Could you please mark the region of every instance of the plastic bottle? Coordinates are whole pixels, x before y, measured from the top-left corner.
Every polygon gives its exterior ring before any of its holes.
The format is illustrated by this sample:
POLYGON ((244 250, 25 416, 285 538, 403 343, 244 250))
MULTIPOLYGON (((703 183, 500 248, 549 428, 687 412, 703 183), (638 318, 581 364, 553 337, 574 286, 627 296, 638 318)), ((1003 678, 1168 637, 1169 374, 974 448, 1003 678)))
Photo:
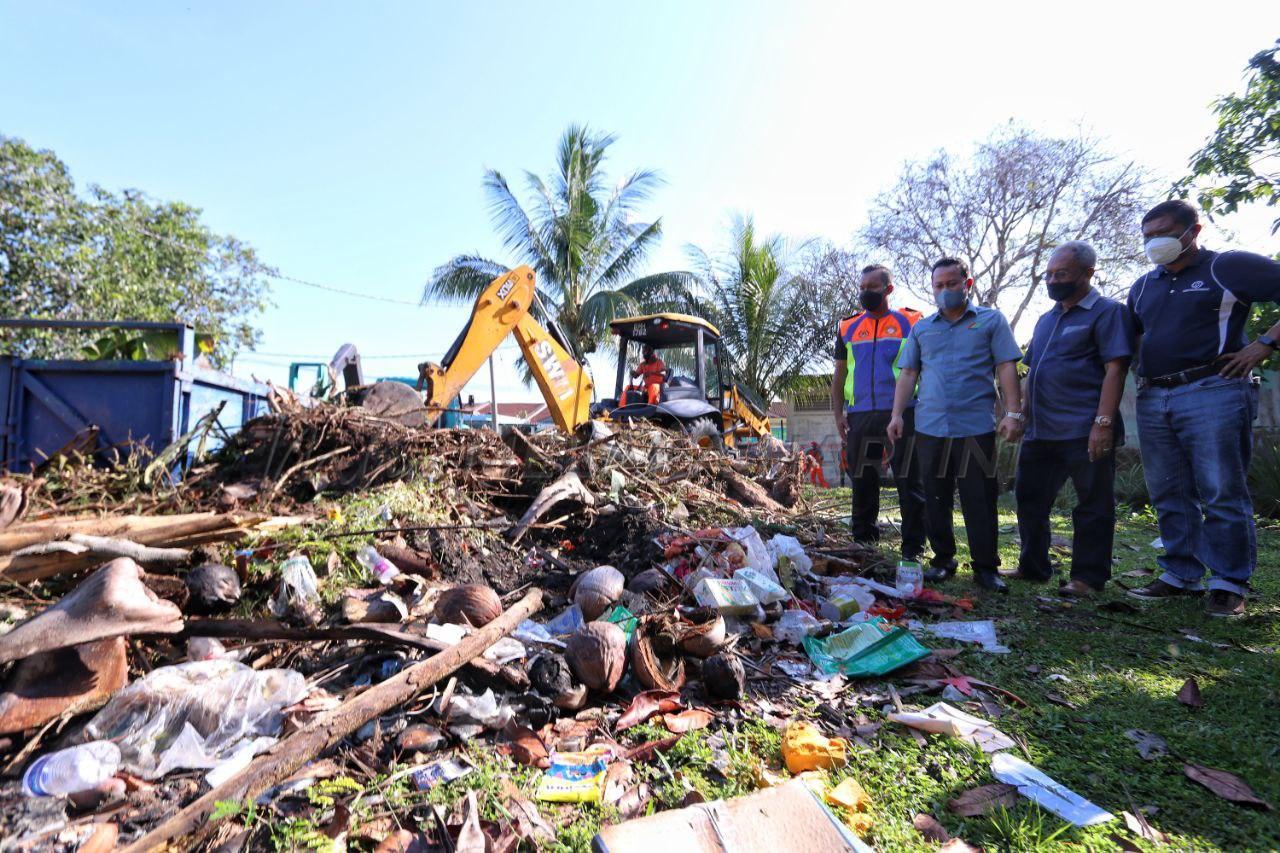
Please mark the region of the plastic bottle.
POLYGON ((91 789, 114 776, 122 760, 121 751, 115 743, 108 741, 94 741, 39 757, 30 765, 23 777, 22 790, 28 797, 63 796, 91 789))
POLYGON ((394 520, 393 514, 391 508, 386 503, 380 506, 378 512, 378 516, 383 522, 390 523, 394 520))
POLYGON ((364 545, 357 550, 357 561, 383 585, 390 585, 400 572, 396 567, 378 553, 372 546, 364 545))

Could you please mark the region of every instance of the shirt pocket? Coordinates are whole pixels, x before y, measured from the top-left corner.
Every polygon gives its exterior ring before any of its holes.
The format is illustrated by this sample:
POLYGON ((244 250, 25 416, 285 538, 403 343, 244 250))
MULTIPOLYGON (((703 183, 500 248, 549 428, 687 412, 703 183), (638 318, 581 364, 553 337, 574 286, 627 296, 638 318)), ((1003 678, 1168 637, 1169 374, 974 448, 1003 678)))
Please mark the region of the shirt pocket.
POLYGON ((1089 359, 1097 353, 1091 326, 1087 325, 1075 325, 1060 328, 1047 351, 1050 357, 1074 360, 1089 359))

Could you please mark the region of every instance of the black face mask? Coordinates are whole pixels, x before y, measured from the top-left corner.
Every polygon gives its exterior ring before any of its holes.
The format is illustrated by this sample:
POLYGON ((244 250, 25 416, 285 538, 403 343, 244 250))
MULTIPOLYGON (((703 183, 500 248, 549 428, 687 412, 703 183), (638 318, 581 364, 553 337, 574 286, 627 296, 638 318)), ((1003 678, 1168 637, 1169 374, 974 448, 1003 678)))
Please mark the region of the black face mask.
POLYGON ((863 308, 870 311, 875 311, 881 308, 885 301, 885 293, 877 291, 862 290, 859 295, 860 301, 863 308))
POLYGON ((1047 285, 1047 290, 1050 297, 1056 301, 1062 301, 1071 297, 1077 290, 1079 286, 1079 282, 1071 282, 1055 281, 1047 285))

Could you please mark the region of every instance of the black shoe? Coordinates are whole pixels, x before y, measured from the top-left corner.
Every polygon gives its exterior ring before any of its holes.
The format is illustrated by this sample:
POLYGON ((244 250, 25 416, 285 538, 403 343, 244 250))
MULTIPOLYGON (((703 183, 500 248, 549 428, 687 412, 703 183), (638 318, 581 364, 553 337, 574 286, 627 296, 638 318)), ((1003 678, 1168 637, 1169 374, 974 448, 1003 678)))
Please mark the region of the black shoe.
POLYGON ((923 570, 923 576, 924 580, 935 583, 949 580, 955 576, 957 567, 953 561, 940 566, 931 566, 923 570))
POLYGON ((1008 592, 1008 586, 996 571, 991 570, 987 571, 974 571, 974 582, 977 587, 986 591, 999 592, 1008 592))
POLYGON ((1043 576, 1030 574, 1019 568, 1002 576, 1010 579, 1020 581, 1039 584, 1047 583, 1054 576, 1051 574, 1043 576))

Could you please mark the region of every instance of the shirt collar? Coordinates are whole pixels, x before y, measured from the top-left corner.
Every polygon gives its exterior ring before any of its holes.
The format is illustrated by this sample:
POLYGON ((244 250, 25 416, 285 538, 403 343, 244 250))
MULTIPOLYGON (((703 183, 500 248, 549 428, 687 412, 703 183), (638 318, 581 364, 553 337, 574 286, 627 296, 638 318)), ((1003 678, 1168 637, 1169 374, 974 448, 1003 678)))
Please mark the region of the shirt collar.
MULTIPOLYGON (((1089 293, 1072 307, 1077 307, 1086 310, 1091 310, 1101 297, 1101 294, 1095 289, 1091 288, 1089 293)), ((1054 311, 1062 313, 1061 303, 1056 303, 1054 307, 1054 311)))

